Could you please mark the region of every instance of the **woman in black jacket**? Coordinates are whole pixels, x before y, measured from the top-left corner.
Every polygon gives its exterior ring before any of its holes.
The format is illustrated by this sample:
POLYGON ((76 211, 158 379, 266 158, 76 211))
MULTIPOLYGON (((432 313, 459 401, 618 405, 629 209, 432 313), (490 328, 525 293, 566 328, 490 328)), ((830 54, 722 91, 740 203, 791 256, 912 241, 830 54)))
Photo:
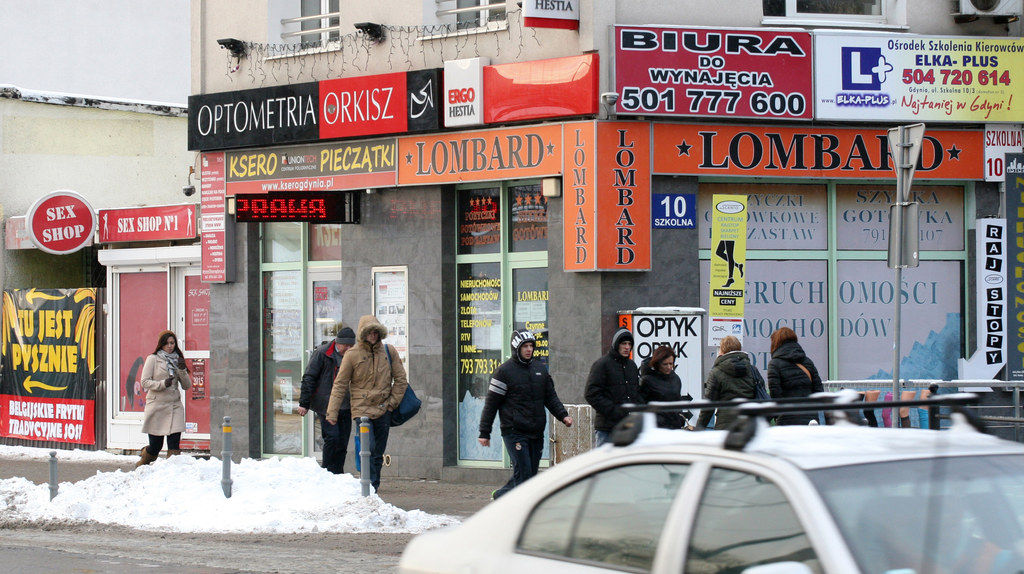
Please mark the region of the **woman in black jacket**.
MULTIPOLYGON (((645 402, 669 402, 683 400, 681 396, 681 380, 675 371, 675 361, 676 357, 670 346, 662 345, 655 350, 651 357, 644 362, 641 367, 640 393, 645 402)), ((657 413, 658 426, 664 428, 678 429, 683 428, 686 421, 681 413, 657 413)))
MULTIPOLYGON (((797 340, 797 336, 791 328, 783 327, 773 332, 770 338, 771 343, 770 348, 772 358, 768 365, 767 374, 769 389, 772 398, 806 397, 814 393, 823 392, 823 385, 815 365, 807 356, 797 340)), ((799 413, 779 416, 777 420, 778 425, 805 425, 818 418, 816 413, 799 413)))

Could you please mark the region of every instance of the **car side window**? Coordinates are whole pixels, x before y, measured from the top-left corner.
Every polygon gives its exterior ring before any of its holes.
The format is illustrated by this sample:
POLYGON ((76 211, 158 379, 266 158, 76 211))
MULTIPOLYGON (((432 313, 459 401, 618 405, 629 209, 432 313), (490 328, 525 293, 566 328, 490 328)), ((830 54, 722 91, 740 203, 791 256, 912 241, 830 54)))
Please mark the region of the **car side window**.
POLYGON ((685 572, 689 574, 738 574, 750 566, 788 561, 801 562, 818 574, 822 572, 819 561, 790 503, 776 484, 762 477, 739 471, 715 467, 711 472, 698 509, 687 553, 685 572))
POLYGON ((679 464, 640 464, 605 470, 564 488, 541 501, 532 511, 521 535, 518 547, 520 551, 564 558, 570 560, 648 571, 653 564, 662 530, 672 503, 684 478, 688 466, 679 464))

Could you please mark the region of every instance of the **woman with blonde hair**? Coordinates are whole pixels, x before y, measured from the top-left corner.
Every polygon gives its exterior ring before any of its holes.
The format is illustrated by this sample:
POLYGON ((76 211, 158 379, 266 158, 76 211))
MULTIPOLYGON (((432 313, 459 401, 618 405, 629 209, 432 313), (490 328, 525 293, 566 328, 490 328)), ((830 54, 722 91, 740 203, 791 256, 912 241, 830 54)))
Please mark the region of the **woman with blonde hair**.
MULTIPOLYGON (((823 391, 823 385, 815 365, 807 356, 798 342, 796 333, 790 327, 781 327, 770 335, 770 351, 772 357, 767 368, 767 378, 770 394, 773 399, 781 398, 804 397, 823 391)), ((805 425, 818 418, 816 413, 796 413, 778 417, 777 425, 805 425)))
MULTIPOLYGON (((749 355, 741 350, 742 346, 739 340, 733 336, 727 336, 720 341, 718 355, 705 383, 704 392, 704 399, 708 401, 731 401, 737 399, 755 399, 755 378, 749 355)), ((706 427, 714 413, 716 420, 714 427, 717 430, 727 430, 738 416, 737 409, 729 408, 727 409, 718 409, 716 414, 714 410, 702 410, 699 417, 697 427, 702 428, 706 427)))

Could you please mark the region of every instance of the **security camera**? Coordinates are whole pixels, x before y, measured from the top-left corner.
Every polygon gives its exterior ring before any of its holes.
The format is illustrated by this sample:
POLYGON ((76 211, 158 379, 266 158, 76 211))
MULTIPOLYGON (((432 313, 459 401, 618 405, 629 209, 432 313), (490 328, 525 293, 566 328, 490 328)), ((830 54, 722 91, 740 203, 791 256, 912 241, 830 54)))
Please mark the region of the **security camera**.
POLYGON ((619 94, 616 92, 606 92, 601 94, 601 98, 602 102, 608 105, 613 105, 617 102, 619 98, 619 94))
POLYGON ((196 191, 195 186, 191 185, 187 185, 182 188, 182 192, 186 197, 190 197, 194 195, 196 191))

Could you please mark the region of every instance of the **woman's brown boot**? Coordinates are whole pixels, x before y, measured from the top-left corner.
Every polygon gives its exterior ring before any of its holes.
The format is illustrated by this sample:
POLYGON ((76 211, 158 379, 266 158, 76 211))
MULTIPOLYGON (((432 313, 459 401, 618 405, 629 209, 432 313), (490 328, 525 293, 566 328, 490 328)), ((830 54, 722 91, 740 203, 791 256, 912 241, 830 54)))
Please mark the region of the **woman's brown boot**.
POLYGON ((167 453, 167 457, 176 456, 181 454, 181 453, 180 449, 168 449, 167 453))
POLYGON ((144 446, 141 450, 141 456, 140 460, 136 463, 135 467, 138 468, 138 467, 150 464, 156 460, 157 460, 157 457, 149 453, 148 447, 144 446))

